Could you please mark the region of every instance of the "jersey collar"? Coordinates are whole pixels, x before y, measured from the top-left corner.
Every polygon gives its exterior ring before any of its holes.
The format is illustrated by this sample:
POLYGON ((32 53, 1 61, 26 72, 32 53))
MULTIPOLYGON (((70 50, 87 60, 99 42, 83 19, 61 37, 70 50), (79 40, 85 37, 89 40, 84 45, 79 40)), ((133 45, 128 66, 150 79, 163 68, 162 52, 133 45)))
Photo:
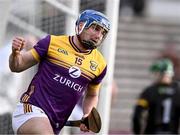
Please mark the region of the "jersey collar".
POLYGON ((75 45, 74 40, 74 36, 69 36, 69 41, 74 50, 80 53, 89 54, 93 51, 91 50, 83 51, 81 50, 75 45))

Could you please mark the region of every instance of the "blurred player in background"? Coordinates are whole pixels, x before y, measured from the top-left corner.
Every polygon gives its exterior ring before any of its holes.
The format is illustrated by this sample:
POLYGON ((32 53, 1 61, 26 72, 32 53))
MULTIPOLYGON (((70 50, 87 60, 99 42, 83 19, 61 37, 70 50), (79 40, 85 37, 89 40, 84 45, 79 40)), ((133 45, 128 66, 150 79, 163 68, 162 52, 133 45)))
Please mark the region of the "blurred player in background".
MULTIPOLYGON (((106 73, 107 65, 101 53, 96 48, 102 43, 110 29, 110 24, 108 19, 100 12, 93 10, 86 10, 80 14, 80 15, 76 22, 76 35, 72 36, 63 35, 59 36, 49 35, 39 41, 30 51, 24 52, 21 51, 24 45, 24 39, 20 37, 14 38, 12 45, 12 52, 9 61, 9 65, 12 72, 21 72, 39 63, 39 67, 37 73, 33 78, 26 92, 22 95, 14 113, 12 121, 14 130, 17 134, 58 134, 65 124, 74 107, 85 90, 85 97, 83 103, 83 117, 87 117, 93 107, 97 107, 100 85, 106 73)), ((83 122, 80 126, 80 131, 88 132, 89 130, 83 122)))
POLYGON ((154 83, 146 88, 145 89, 141 94, 136 104, 133 116, 133 132, 136 134, 178 134, 179 123, 180 117, 180 87, 178 83, 177 82, 173 82, 174 71, 172 62, 168 59, 162 59, 158 60, 152 65, 150 69, 154 74, 156 78, 154 83))

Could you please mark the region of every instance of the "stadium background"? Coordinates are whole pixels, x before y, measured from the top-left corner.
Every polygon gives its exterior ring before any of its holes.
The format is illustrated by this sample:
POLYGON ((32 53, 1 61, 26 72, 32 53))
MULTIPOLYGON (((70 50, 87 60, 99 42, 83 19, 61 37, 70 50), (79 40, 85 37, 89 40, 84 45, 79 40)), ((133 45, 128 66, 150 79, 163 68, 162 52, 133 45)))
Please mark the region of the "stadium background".
MULTIPOLYGON (((65 0, 0 0, 0 12, 1 18, 0 27, 1 25, 0 34, 0 106, 0 134, 12 134, 11 124, 11 114, 19 96, 27 86, 37 67, 28 70, 22 73, 10 73, 8 66, 8 57, 11 48, 10 45, 13 37, 18 35, 26 37, 31 36, 36 37, 37 39, 41 38, 47 34, 53 34, 57 35, 62 34, 72 34, 74 30, 74 23, 79 11, 86 9, 95 9, 107 14, 111 21, 113 28, 110 33, 112 35, 104 43, 103 47, 101 49, 108 61, 109 71, 102 87, 100 98, 100 102, 98 108, 102 116, 104 126, 102 131, 99 134, 107 133, 108 132, 112 134, 131 134, 131 116, 136 97, 140 93, 142 89, 152 81, 152 79, 148 71, 148 67, 154 59, 156 59, 167 46, 174 46, 178 52, 180 49, 180 31, 179 12, 180 0, 150 0, 152 1, 143 0, 65 0), (115 81, 118 90, 111 94, 112 85, 115 81), (111 98, 113 102, 110 104, 111 98)), ((67 130, 64 134, 68 132, 67 130)))

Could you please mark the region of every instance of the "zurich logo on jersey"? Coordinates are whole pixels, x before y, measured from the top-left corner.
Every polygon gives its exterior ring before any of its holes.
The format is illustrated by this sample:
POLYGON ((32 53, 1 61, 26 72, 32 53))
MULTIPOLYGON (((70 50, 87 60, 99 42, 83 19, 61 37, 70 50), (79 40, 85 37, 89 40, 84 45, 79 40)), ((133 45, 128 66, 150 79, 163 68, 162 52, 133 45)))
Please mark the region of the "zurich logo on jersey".
POLYGON ((72 66, 69 70, 69 74, 72 78, 76 78, 80 77, 81 73, 81 72, 80 68, 76 66, 72 66))

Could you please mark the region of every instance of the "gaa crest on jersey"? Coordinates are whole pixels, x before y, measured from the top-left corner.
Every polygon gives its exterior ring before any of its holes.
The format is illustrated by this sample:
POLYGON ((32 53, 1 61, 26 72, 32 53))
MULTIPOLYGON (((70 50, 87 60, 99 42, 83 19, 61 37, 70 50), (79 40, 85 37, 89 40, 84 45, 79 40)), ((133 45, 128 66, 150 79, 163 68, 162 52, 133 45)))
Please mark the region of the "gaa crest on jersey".
POLYGON ((95 61, 90 61, 90 68, 93 72, 94 71, 97 69, 98 65, 95 61))
POLYGON ((70 67, 69 71, 69 75, 73 78, 77 78, 80 77, 81 73, 81 72, 80 68, 76 66, 71 66, 73 67, 70 67))

